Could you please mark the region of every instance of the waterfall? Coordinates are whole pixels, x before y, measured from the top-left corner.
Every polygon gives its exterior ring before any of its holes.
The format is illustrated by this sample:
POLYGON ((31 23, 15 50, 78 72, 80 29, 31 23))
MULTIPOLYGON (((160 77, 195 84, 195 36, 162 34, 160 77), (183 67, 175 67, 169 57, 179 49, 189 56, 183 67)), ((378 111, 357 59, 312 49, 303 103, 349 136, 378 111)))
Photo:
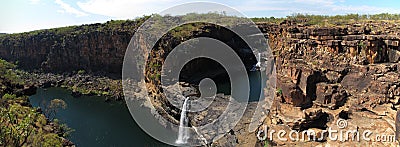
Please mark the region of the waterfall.
POLYGON ((186 98, 183 104, 180 118, 180 122, 178 135, 178 139, 176 141, 177 144, 186 144, 190 136, 189 135, 189 131, 187 127, 188 127, 188 119, 186 115, 187 115, 187 108, 188 104, 187 102, 189 98, 190 97, 186 97, 186 98))
POLYGON ((249 71, 259 71, 261 68, 261 53, 258 53, 257 63, 254 65, 253 64, 253 68, 249 71))
POLYGON ((256 66, 260 67, 261 65, 261 53, 258 53, 257 63, 256 66))

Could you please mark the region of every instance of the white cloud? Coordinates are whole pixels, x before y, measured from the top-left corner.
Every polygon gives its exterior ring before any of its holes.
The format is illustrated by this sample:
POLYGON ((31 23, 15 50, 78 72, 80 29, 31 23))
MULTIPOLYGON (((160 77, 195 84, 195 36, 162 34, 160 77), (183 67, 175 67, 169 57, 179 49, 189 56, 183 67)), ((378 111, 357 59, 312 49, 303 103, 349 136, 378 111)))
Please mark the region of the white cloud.
MULTIPOLYGON (((396 13, 400 12, 399 9, 390 9, 373 6, 359 5, 355 6, 349 5, 344 5, 346 4, 345 0, 254 0, 232 1, 227 1, 217 0, 217 2, 223 3, 245 13, 250 13, 255 14, 256 13, 260 16, 267 15, 265 11, 274 12, 283 16, 289 15, 295 13, 320 14, 327 15, 331 15, 351 13, 359 13, 368 14, 388 12, 389 13, 396 13)), ((88 13, 96 14, 118 18, 133 18, 138 16, 147 15, 160 12, 163 10, 176 5, 192 1, 194 0, 187 1, 179 0, 89 0, 76 3, 79 7, 79 8, 88 13)))
POLYGON ((72 14, 77 16, 78 17, 85 16, 89 15, 87 13, 80 11, 79 10, 74 8, 68 4, 64 2, 61 0, 55 0, 55 3, 59 5, 62 9, 63 10, 58 10, 59 13, 67 13, 72 14))
POLYGON ((41 0, 29 0, 31 4, 38 4, 40 1, 41 0))
POLYGON ((165 9, 175 5, 184 1, 182 0, 90 0, 83 2, 78 2, 77 4, 80 8, 86 12, 119 18, 133 18, 139 16, 147 15, 160 12, 165 9))

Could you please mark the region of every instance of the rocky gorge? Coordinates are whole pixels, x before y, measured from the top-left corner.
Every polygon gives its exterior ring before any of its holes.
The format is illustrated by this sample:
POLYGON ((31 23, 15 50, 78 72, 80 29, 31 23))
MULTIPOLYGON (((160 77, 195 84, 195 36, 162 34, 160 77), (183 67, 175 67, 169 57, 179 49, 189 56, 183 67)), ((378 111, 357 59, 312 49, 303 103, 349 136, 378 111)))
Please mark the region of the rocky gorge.
MULTIPOLYGON (((348 123, 347 129, 372 130, 377 134, 394 135, 394 127, 395 115, 398 108, 397 90, 399 74, 398 67, 399 57, 399 28, 396 23, 381 21, 373 21, 362 23, 356 23, 333 27, 319 27, 306 26, 293 22, 287 21, 277 25, 273 25, 264 31, 269 33, 270 47, 276 52, 277 74, 277 86, 278 92, 277 97, 267 122, 272 128, 289 129, 302 131, 311 129, 321 136, 321 132, 329 127, 337 128, 336 122, 344 118, 348 123)), ((322 136, 322 144, 329 145, 350 145, 359 144, 377 146, 395 146, 395 141, 382 142, 378 140, 357 142, 347 141, 340 142, 332 140, 326 136, 322 136)), ((282 142, 275 140, 278 145, 304 145, 308 144, 321 145, 320 141, 303 143, 289 142, 282 142)))
MULTIPOLYGON (((255 110, 251 103, 239 124, 221 139, 208 144, 218 146, 261 146, 265 144, 279 145, 352 146, 358 144, 378 146, 395 146, 396 142, 380 142, 376 140, 368 141, 341 141, 333 140, 321 133, 329 128, 339 129, 336 122, 343 119, 348 123, 347 129, 366 130, 373 130, 375 134, 381 134, 394 135, 394 124, 396 111, 400 106, 400 55, 399 40, 400 27, 396 21, 369 21, 355 22, 334 26, 328 26, 310 25, 302 20, 293 19, 275 23, 256 22, 257 26, 268 40, 269 45, 274 54, 277 78, 275 98, 267 116, 256 132, 247 132, 250 119, 255 110), (299 141, 282 141, 270 137, 268 142, 257 140, 257 131, 264 129, 264 125, 273 130, 294 130, 298 131, 313 130, 321 140, 299 141)), ((134 21, 112 21, 102 24, 96 24, 44 30, 22 34, 12 34, 0 36, 0 58, 13 62, 17 62, 19 68, 37 74, 28 74, 25 79, 44 87, 53 86, 64 86, 72 89, 76 95, 83 94, 107 95, 117 99, 122 99, 121 71, 125 51, 132 36, 137 28, 146 18, 142 18, 134 21), (83 69, 86 73, 78 72, 83 69)), ((146 85, 153 99, 152 104, 165 118, 177 124, 179 119, 179 109, 170 104, 163 96, 163 91, 159 85, 161 76, 160 67, 169 51, 183 41, 202 36, 214 36, 232 47, 246 61, 245 65, 249 68, 256 62, 255 57, 245 55, 246 51, 240 51, 245 47, 245 43, 239 43, 237 37, 230 32, 209 24, 202 24, 197 26, 196 31, 190 31, 178 37, 174 34, 168 34, 159 43, 158 49, 150 53, 150 60, 146 63, 148 67, 146 71, 146 85)), ((216 66, 207 66, 212 61, 198 60, 186 66, 182 76, 184 87, 188 87, 187 91, 196 91, 195 86, 202 77, 190 78, 196 72, 196 66, 202 66, 205 71, 222 67, 216 66)), ((225 95, 217 95, 219 97, 207 113, 189 115, 194 118, 190 124, 194 126, 199 125, 223 111, 225 95)), ((210 78, 219 79, 227 78, 222 74, 210 78)), ((137 93, 144 92, 137 89, 137 93)))

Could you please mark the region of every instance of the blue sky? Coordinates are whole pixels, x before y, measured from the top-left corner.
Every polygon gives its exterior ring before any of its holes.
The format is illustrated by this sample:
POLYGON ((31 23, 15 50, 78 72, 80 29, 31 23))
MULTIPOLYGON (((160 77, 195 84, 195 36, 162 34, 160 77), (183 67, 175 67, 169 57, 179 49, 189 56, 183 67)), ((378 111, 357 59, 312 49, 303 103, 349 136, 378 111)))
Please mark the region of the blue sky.
MULTIPOLYGON (((12 0, 8 1, 4 0, 0 2, 0 18, 2 22, 0 24, 0 32, 5 33, 15 33, 50 28, 91 23, 102 22, 113 19, 131 19, 145 15, 159 12, 175 5, 194 1, 192 0, 12 0)), ((400 0, 365 0, 361 1, 357 0, 232 0, 228 1, 218 0, 212 0, 212 2, 221 3, 239 10, 247 16, 252 17, 268 17, 272 16, 279 17, 283 17, 295 13, 319 14, 330 15, 354 13, 365 14, 388 13, 400 13, 400 0)))

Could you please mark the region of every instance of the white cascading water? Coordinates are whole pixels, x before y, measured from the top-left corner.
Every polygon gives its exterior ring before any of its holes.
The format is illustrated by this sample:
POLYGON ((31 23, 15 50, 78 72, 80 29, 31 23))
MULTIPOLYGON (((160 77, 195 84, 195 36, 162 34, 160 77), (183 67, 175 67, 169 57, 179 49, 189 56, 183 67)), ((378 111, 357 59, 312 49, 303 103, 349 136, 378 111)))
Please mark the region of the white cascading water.
POLYGON ((249 71, 259 71, 261 68, 261 53, 258 53, 257 63, 254 65, 253 64, 253 68, 249 71))
POLYGON ((188 126, 187 109, 187 104, 188 106, 187 100, 188 102, 189 97, 187 97, 184 102, 182 108, 181 116, 180 117, 180 122, 178 135, 178 139, 176 141, 177 144, 186 144, 190 136, 188 131, 189 131, 186 127, 188 126))
POLYGON ((258 53, 257 64, 256 62, 256 67, 259 68, 261 67, 261 53, 258 53))

